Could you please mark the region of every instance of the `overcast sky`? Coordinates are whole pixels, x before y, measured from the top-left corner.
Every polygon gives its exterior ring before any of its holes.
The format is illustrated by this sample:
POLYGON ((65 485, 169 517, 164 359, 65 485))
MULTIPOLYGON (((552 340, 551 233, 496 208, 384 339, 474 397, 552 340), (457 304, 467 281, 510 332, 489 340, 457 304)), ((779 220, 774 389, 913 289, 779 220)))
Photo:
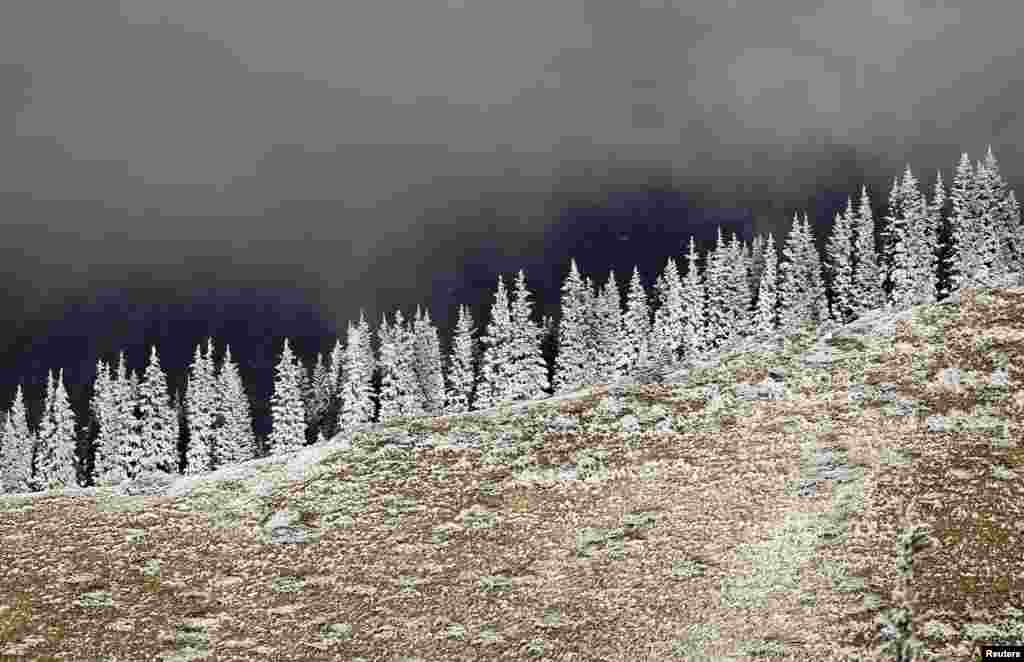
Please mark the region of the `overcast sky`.
MULTIPOLYGON (((591 254, 590 273, 614 266, 624 278, 636 262, 651 281, 670 251, 652 236, 653 252, 634 237, 673 216, 677 234, 712 241, 716 223, 728 222, 747 238, 767 230, 784 235, 796 210, 827 224, 841 201, 868 183, 880 209, 890 180, 909 162, 928 185, 940 167, 948 182, 961 150, 978 159, 991 143, 1012 187, 1021 178, 1022 157, 1020 26, 1024 25, 1024 3, 1017 1, 869 0, 344 0, 91 0, 87 2, 6 2, 0 12, 0 263, 7 333, 0 342, 7 374, 0 395, 6 407, 16 381, 45 380, 45 371, 73 360, 95 362, 95 353, 143 341, 129 321, 135 313, 159 327, 183 312, 138 312, 143 306, 208 304, 231 322, 255 313, 223 312, 227 300, 277 319, 287 307, 333 334, 364 307, 371 315, 430 302, 434 319, 454 324, 455 303, 473 303, 483 314, 498 273, 532 267, 549 313, 570 257, 591 254), (60 327, 75 304, 101 322, 100 301, 110 302, 125 330, 98 338, 94 327, 60 327), (589 223, 625 237, 601 252, 585 238, 589 223), (46 334, 65 338, 60 348, 43 349, 46 334), (617 265, 593 264, 610 255, 617 265)), ((280 325, 260 333, 298 333, 280 325)))

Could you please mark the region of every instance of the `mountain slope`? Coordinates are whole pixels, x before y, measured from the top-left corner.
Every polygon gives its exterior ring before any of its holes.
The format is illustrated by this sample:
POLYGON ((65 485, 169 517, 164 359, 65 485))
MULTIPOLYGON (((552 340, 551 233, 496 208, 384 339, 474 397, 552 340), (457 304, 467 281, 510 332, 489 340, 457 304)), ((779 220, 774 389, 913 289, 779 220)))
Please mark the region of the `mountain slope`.
POLYGON ((0 654, 41 660, 65 652, 63 659, 370 660, 570 659, 589 660, 744 659, 759 653, 782 659, 853 659, 899 636, 875 621, 898 601, 897 539, 906 515, 927 526, 928 547, 915 556, 911 598, 917 639, 943 659, 968 659, 973 642, 1024 637, 1024 589, 1019 540, 1024 533, 1023 430, 1024 290, 1017 279, 998 289, 966 291, 953 301, 895 313, 877 311, 852 325, 754 342, 678 370, 661 386, 603 386, 561 401, 537 401, 513 410, 370 425, 290 456, 261 459, 165 486, 149 496, 107 488, 0 497, 0 654))

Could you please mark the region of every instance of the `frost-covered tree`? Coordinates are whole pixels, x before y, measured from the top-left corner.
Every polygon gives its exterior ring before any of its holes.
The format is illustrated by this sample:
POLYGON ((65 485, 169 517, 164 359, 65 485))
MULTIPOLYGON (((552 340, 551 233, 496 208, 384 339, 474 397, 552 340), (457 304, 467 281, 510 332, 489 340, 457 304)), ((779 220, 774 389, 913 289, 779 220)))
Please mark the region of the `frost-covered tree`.
POLYGON ((822 281, 820 257, 818 253, 806 214, 802 223, 797 215, 794 215, 793 225, 787 238, 783 253, 785 260, 781 265, 781 280, 779 289, 781 297, 779 313, 780 327, 789 334, 808 321, 818 325, 828 316, 824 285, 822 281))
POLYGON ((215 368, 212 357, 212 338, 207 340, 207 349, 203 351, 200 344, 196 346, 189 376, 186 400, 189 440, 186 452, 186 463, 185 474, 192 475, 210 471, 213 467, 215 447, 215 438, 214 425, 217 406, 216 395, 215 368))
POLYGON ((601 366, 601 382, 609 382, 624 376, 625 355, 623 351, 624 339, 621 295, 615 275, 612 269, 595 303, 597 307, 597 335, 602 352, 600 356, 601 366))
POLYGON ((855 219, 855 240, 854 253, 855 265, 853 277, 853 290, 852 303, 854 316, 859 317, 867 311, 883 307, 885 300, 883 285, 884 274, 880 265, 875 236, 875 223, 866 186, 863 186, 857 215, 855 219))
POLYGON ((514 332, 507 294, 501 275, 499 275, 495 300, 491 307, 490 320, 482 340, 484 347, 480 382, 477 392, 477 409, 486 409, 504 402, 510 389, 512 343, 514 332))
POLYGON ((170 407, 166 376, 161 366, 155 345, 151 349, 150 357, 141 382, 137 399, 141 432, 144 443, 141 454, 137 459, 137 471, 142 472, 152 471, 177 472, 178 465, 177 454, 177 444, 179 432, 176 412, 170 407))
POLYGON ((373 412, 372 401, 374 393, 373 381, 373 377, 376 371, 376 363, 375 354, 372 345, 372 336, 374 335, 362 309, 361 308, 359 324, 361 344, 360 342, 360 349, 367 372, 364 377, 365 383, 365 387, 371 398, 370 421, 373 421, 373 412))
POLYGON ((1016 262, 1016 250, 1012 214, 1008 206, 1009 198, 1009 190, 999 171, 998 164, 989 145, 984 161, 978 163, 975 169, 975 185, 978 207, 977 211, 983 238, 981 246, 983 282, 989 282, 1009 272, 1016 262))
POLYGON ((586 338, 588 332, 585 285, 578 270, 574 259, 571 259, 569 272, 561 288, 560 320, 558 334, 558 350, 556 355, 554 381, 555 391, 560 393, 572 391, 582 386, 587 369, 586 338))
POLYGON ((331 397, 330 369, 322 352, 320 352, 304 381, 303 401, 306 419, 307 438, 315 439, 324 423, 331 397))
POLYGON ((302 368, 294 355, 286 337, 281 357, 275 368, 275 377, 271 400, 272 426, 269 439, 270 455, 278 455, 293 452, 302 448, 305 441, 305 416, 301 396, 300 379, 302 368))
POLYGON ((708 342, 706 334, 706 290, 698 267, 699 256, 696 250, 694 238, 691 234, 689 244, 689 252, 687 256, 687 272, 683 281, 682 292, 683 338, 683 355, 688 358, 696 358, 708 349, 708 342))
POLYGON ((721 226, 717 228, 716 245, 709 255, 705 269, 705 287, 707 296, 706 309, 706 330, 709 349, 720 347, 726 340, 730 333, 729 326, 730 294, 728 280, 730 276, 730 264, 728 248, 723 238, 721 226))
POLYGON ((445 392, 440 343, 437 329, 432 323, 428 310, 421 312, 418 306, 414 323, 414 337, 415 373, 420 391, 423 411, 428 414, 437 415, 442 414, 445 392))
POLYGON ((372 422, 374 413, 371 382, 374 366, 368 359, 366 351, 368 343, 363 337, 367 327, 361 318, 359 326, 350 324, 347 333, 347 340, 344 361, 346 367, 344 371, 340 397, 342 404, 339 417, 339 427, 346 429, 358 424, 372 422))
POLYGON ((921 300, 927 303, 933 303, 939 299, 939 273, 941 258, 945 248, 941 241, 941 237, 943 225, 943 210, 946 200, 946 193, 941 176, 941 172, 937 172, 936 180, 933 190, 932 200, 925 205, 923 212, 923 240, 924 248, 921 252, 918 267, 921 278, 923 290, 921 300))
POLYGON ((756 332, 760 335, 766 335, 774 333, 777 329, 779 324, 778 317, 779 295, 777 287, 777 267, 778 259, 773 234, 769 233, 763 252, 764 258, 764 265, 758 287, 756 323, 756 332))
POLYGON ((448 362, 446 401, 445 414, 455 414, 467 412, 472 405, 476 382, 476 372, 477 342, 474 336, 476 332, 471 314, 467 306, 459 305, 458 318, 448 362))
POLYGON ((981 257, 979 248, 983 241, 981 222, 978 211, 978 196, 975 173, 966 151, 958 162, 950 192, 952 211, 949 220, 950 225, 951 243, 948 259, 948 267, 950 278, 950 293, 970 284, 980 267, 981 257))
POLYGON ((728 263, 728 276, 725 282, 727 295, 727 329, 726 340, 731 343, 742 337, 749 335, 752 325, 752 318, 750 314, 751 294, 748 283, 749 271, 749 260, 744 247, 734 232, 727 247, 728 263))
POLYGON ((639 351, 643 340, 649 337, 651 330, 651 315, 646 292, 637 267, 635 266, 629 286, 625 313, 623 317, 623 329, 625 345, 631 351, 627 351, 627 374, 632 374, 639 364, 639 351))
POLYGON ((328 436, 332 437, 339 432, 339 421, 342 402, 342 388, 345 369, 345 350, 340 338, 335 341, 330 355, 329 366, 329 403, 325 416, 324 426, 328 431, 328 436))
POLYGON ((848 198, 847 206, 844 213, 835 215, 833 228, 826 247, 832 294, 831 319, 840 324, 845 324, 853 318, 854 300, 853 280, 854 270, 854 255, 853 234, 854 218, 852 198, 848 198))
POLYGON ((225 349, 225 353, 217 383, 217 391, 222 402, 225 421, 217 448, 217 458, 220 464, 236 464, 253 459, 256 455, 256 443, 250 411, 250 406, 238 365, 233 362, 229 344, 225 349))
POLYGON ((116 383, 111 376, 111 369, 103 360, 98 358, 94 383, 93 395, 90 402, 90 408, 99 430, 95 440, 92 479, 94 484, 99 484, 102 480, 120 482, 113 474, 124 466, 120 454, 121 437, 118 432, 120 411, 115 389, 116 383))
POLYGON ((895 308, 902 308, 934 301, 937 275, 934 267, 938 246, 937 227, 931 228, 928 205, 918 186, 918 182, 908 165, 901 181, 893 190, 890 196, 887 236, 887 245, 891 252, 887 255, 888 277, 891 287, 888 303, 895 308))
POLYGON ((758 289, 765 264, 765 239, 762 235, 758 235, 753 241, 751 256, 751 267, 749 284, 752 298, 756 299, 758 289))
POLYGON ((684 313, 683 286, 674 257, 669 257, 666 262, 666 266, 655 283, 655 291, 657 296, 658 306, 654 314, 654 327, 651 332, 658 335, 658 348, 668 348, 674 358, 680 356, 684 341, 684 313))
POLYGON ((418 415, 423 413, 422 398, 415 372, 414 339, 412 332, 406 328, 406 322, 401 310, 396 310, 394 325, 390 325, 384 315, 378 330, 380 353, 378 368, 381 373, 381 387, 379 397, 379 421, 384 422, 400 416, 418 415))
POLYGON ((519 269, 510 306, 510 316, 512 335, 510 342, 510 352, 511 364, 509 389, 506 393, 507 400, 534 400, 546 397, 550 390, 546 364, 542 352, 541 346, 543 330, 532 318, 532 295, 527 286, 524 271, 519 269))
POLYGON ((77 486, 77 457, 75 451, 76 438, 75 431, 75 415, 71 408, 67 393, 63 383, 63 370, 54 381, 52 370, 48 375, 48 389, 39 431, 39 443, 36 473, 37 488, 46 490, 77 486))
POLYGON ((30 431, 22 388, 19 383, 3 429, 3 443, 0 447, 0 481, 3 492, 22 493, 32 491, 32 461, 35 448, 35 436, 30 431))
POLYGON ((131 479, 137 475, 138 459, 142 456, 144 444, 137 407, 138 381, 134 374, 128 371, 125 353, 121 351, 116 372, 116 380, 111 386, 115 413, 111 421, 112 446, 115 450, 114 473, 105 477, 108 483, 118 482, 126 478, 131 479))

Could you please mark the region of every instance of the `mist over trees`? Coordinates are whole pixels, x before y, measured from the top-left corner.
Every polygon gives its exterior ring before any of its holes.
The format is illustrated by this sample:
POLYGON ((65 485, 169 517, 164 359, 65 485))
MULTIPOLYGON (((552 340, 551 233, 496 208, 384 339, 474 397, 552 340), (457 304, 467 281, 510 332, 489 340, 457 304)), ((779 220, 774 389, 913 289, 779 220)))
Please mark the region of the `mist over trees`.
POLYGON ((128 372, 123 351, 115 368, 98 358, 91 398, 81 425, 69 402, 61 370, 49 372, 40 421, 31 424, 21 385, 0 420, 0 492, 22 492, 78 485, 110 485, 153 471, 194 474, 268 454, 283 454, 329 438, 353 426, 405 416, 455 414, 567 392, 627 376, 663 374, 669 367, 753 336, 794 331, 807 324, 848 323, 876 308, 900 309, 941 299, 962 288, 989 284, 1007 273, 1024 270, 1024 227, 1015 194, 1003 179, 991 149, 976 163, 963 153, 947 189, 939 172, 929 189, 908 166, 892 182, 884 215, 877 224, 866 185, 836 213, 822 258, 806 213, 795 213, 786 237, 756 236, 748 243, 718 228, 715 244, 702 253, 691 235, 686 255, 669 255, 649 294, 635 265, 623 293, 612 270, 600 287, 571 258, 561 287, 560 318, 536 320, 524 270, 517 271, 511 296, 500 273, 487 324, 476 325, 467 306, 458 305, 458 321, 446 356, 428 310, 418 308, 410 320, 397 309, 373 330, 363 314, 307 372, 284 338, 271 396, 272 430, 262 449, 253 433, 251 403, 229 346, 218 369, 214 359, 214 338, 196 346, 184 388, 171 396, 155 345, 142 377, 128 372), (544 347, 555 348, 552 364, 545 360, 544 347))

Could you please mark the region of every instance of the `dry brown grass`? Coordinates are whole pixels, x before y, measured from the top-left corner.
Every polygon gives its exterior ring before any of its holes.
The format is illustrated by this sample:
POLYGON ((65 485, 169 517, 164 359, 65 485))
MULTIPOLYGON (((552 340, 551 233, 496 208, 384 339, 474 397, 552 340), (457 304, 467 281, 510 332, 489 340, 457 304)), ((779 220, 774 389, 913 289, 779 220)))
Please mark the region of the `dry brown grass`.
POLYGON ((372 433, 360 437, 353 450, 333 453, 302 479, 287 480, 281 466, 262 466, 244 481, 211 483, 183 497, 39 496, 0 499, 0 660, 491 660, 615 660, 868 659, 879 643, 875 618, 898 606, 897 537, 914 522, 926 525, 931 545, 916 555, 908 602, 928 659, 967 659, 976 641, 1024 637, 1024 602, 1024 501, 1022 497, 1024 397, 1019 367, 1024 365, 1024 289, 966 295, 963 306, 924 306, 891 338, 870 338, 828 369, 802 368, 793 353, 752 359, 694 378, 720 383, 726 396, 705 405, 692 385, 635 388, 618 417, 602 413, 603 390, 552 406, 540 402, 503 421, 474 416, 401 422, 405 428, 443 431, 492 427, 521 436, 513 448, 377 450, 372 433), (794 485, 812 469, 814 446, 842 450, 857 479, 843 485, 821 483, 816 496, 797 496, 794 485), (725 388, 738 377, 757 381, 768 364, 788 366, 788 400, 737 403, 725 388), (300 545, 270 545, 260 531, 270 512, 287 507, 320 538, 300 545), (895 416, 883 401, 847 402, 847 385, 896 383, 899 396, 919 401, 914 416, 895 416), (951 365, 986 376, 1000 361, 1011 365, 1009 390, 966 384, 952 390, 937 383, 937 371, 951 365), (555 411, 580 418, 579 432, 545 432, 541 418, 555 411), (927 415, 963 413, 966 430, 929 433, 927 415), (676 414, 675 432, 652 432, 653 406, 676 414), (629 411, 639 416, 643 433, 616 432, 614 422, 629 411), (556 480, 541 470, 572 464, 586 480, 556 480), (260 497, 252 488, 276 478, 274 492, 260 497))

